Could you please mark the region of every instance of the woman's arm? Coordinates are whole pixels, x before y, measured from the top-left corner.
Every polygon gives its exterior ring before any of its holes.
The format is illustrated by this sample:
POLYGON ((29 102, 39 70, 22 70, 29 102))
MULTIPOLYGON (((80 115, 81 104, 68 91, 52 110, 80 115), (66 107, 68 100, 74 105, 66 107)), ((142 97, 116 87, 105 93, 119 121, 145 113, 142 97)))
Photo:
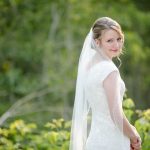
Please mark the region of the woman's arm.
POLYGON ((130 138, 131 139, 135 137, 135 131, 133 127, 128 120, 123 111, 123 130, 124 134, 130 138))
POLYGON ((104 90, 105 90, 108 101, 108 104, 110 112, 111 117, 116 126, 118 126, 120 130, 124 132, 124 134, 130 138, 131 139, 136 139, 138 135, 135 128, 130 124, 123 111, 122 106, 122 101, 120 95, 120 87, 119 76, 119 72, 117 71, 113 71, 105 78, 103 82, 104 90))
POLYGON ((141 148, 141 140, 140 136, 137 131, 135 127, 129 123, 129 122, 124 113, 123 114, 123 130, 124 134, 125 134, 130 138, 131 148, 135 148, 133 150, 137 149, 138 150, 142 149, 141 148))

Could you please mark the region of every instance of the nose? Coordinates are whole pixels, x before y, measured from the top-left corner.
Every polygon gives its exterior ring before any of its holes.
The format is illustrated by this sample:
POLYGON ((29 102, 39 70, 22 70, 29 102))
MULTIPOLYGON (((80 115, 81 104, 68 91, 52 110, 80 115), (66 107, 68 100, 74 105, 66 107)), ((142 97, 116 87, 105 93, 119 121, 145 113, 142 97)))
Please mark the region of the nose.
POLYGON ((118 50, 120 46, 118 41, 115 41, 113 45, 113 49, 118 50))

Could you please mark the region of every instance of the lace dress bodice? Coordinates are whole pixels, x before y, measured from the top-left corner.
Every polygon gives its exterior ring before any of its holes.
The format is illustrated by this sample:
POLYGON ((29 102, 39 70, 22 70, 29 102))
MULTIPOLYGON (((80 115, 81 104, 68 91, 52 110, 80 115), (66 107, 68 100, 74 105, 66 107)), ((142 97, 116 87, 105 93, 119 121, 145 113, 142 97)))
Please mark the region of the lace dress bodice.
MULTIPOLYGON (((119 73, 118 69, 113 62, 103 61, 98 63, 94 66, 95 67, 90 68, 88 76, 86 82, 85 89, 86 97, 90 106, 92 113, 91 129, 86 143, 86 150, 130 150, 130 144, 129 139, 125 136, 123 135, 124 144, 123 148, 121 144, 120 137, 122 136, 118 131, 111 118, 107 97, 103 86, 103 82, 111 72, 116 71, 119 73)), ((120 89, 120 101, 122 101, 125 90, 125 85, 119 74, 119 81, 120 85, 119 91, 120 89)))

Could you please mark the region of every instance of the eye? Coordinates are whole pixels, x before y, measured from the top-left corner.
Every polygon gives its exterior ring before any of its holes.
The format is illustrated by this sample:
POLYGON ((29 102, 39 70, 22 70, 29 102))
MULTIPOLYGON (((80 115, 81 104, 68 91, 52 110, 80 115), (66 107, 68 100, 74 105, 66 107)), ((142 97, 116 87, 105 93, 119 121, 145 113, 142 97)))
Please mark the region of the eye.
POLYGON ((113 39, 110 39, 106 41, 109 43, 113 42, 113 39))
POLYGON ((116 40, 118 41, 122 41, 122 38, 120 37, 116 40))

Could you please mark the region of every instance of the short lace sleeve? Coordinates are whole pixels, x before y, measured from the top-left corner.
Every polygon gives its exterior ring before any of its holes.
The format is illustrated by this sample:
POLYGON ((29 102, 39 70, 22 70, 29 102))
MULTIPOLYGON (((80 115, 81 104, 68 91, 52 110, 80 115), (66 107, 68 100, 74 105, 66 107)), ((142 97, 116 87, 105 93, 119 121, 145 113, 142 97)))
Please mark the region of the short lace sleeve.
MULTIPOLYGON (((122 131, 120 132, 121 134, 120 139, 123 138, 123 112, 122 103, 122 99, 120 91, 121 87, 120 80, 120 75, 118 69, 112 64, 108 65, 108 64, 103 65, 108 68, 104 71, 103 78, 104 82, 103 83, 104 90, 107 98, 108 106, 110 114, 112 120, 114 125, 118 131, 122 131)), ((124 139, 120 140, 123 141, 123 140, 124 139)))
POLYGON ((102 82, 106 79, 108 75, 115 71, 119 72, 117 67, 115 66, 116 65, 111 62, 103 62, 100 67, 101 78, 101 82, 102 82))

